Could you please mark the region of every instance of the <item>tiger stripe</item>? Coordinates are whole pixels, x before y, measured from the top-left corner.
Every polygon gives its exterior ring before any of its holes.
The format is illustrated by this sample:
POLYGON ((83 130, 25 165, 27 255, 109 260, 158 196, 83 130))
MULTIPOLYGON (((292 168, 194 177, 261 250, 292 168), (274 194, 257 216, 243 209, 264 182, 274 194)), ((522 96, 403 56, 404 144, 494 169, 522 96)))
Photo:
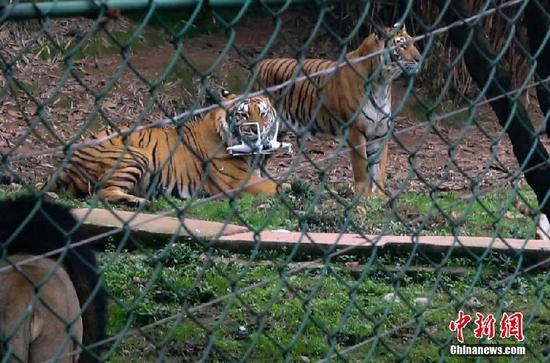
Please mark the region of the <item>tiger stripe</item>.
MULTIPOLYGON (((132 203, 144 203, 146 197, 160 195, 174 196, 185 199, 193 196, 210 195, 242 188, 245 193, 273 195, 277 192, 277 186, 274 181, 261 179, 258 172, 251 172, 252 156, 234 157, 228 154, 225 147, 221 146, 229 129, 227 121, 229 111, 219 107, 177 128, 151 128, 133 132, 125 136, 116 136, 100 144, 76 150, 67 156, 68 162, 57 177, 53 177, 45 187, 54 192, 65 190, 75 195, 80 196, 96 193, 103 199, 109 201, 122 201, 132 203)), ((275 119, 276 112, 267 97, 252 97, 234 105, 246 104, 247 115, 239 122, 245 122, 249 119, 266 125, 275 119), (269 117, 263 115, 267 108, 269 117)), ((113 134, 111 129, 94 134, 91 139, 100 139, 113 134)))
POLYGON ((346 54, 347 61, 362 57, 384 49, 386 42, 394 47, 383 55, 370 57, 352 65, 348 64, 328 73, 311 78, 310 75, 337 66, 337 62, 325 59, 306 59, 300 63, 297 59, 285 58, 265 59, 257 64, 255 91, 284 83, 298 76, 307 76, 305 80, 294 82, 289 86, 269 93, 274 102, 280 102, 282 116, 284 120, 282 131, 290 126, 297 132, 307 131, 313 134, 320 133, 341 137, 346 134, 343 125, 349 125, 346 142, 352 149, 350 155, 355 182, 356 192, 368 196, 372 194, 384 195, 383 187, 385 179, 387 155, 387 143, 374 143, 366 150, 367 139, 381 138, 388 133, 391 114, 391 82, 405 70, 410 73, 417 72, 420 54, 411 41, 411 37, 401 25, 396 24, 393 28, 386 28, 387 41, 377 34, 371 34, 354 50, 346 54), (370 84, 365 91, 366 80, 370 84))

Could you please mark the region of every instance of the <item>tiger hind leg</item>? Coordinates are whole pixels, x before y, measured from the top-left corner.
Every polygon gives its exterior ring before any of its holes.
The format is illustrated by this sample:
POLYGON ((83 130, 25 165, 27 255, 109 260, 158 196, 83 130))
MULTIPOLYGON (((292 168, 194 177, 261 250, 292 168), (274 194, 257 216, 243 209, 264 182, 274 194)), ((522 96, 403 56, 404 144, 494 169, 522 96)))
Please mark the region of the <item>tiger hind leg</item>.
MULTIPOLYGON (((134 205, 143 205, 147 203, 147 200, 132 193, 137 190, 140 184, 147 183, 148 177, 148 160, 147 155, 143 154, 143 150, 136 148, 130 148, 128 153, 118 160, 116 164, 101 177, 99 183, 96 184, 96 192, 100 199, 109 202, 123 202, 134 205)), ((114 152, 123 150, 114 149, 114 152)))

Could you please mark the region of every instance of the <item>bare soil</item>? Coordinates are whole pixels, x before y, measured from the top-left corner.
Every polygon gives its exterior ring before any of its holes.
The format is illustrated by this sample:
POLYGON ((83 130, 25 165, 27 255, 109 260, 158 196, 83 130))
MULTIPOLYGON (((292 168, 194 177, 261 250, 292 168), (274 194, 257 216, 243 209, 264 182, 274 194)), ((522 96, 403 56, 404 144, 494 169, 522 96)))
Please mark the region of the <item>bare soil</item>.
MULTIPOLYGON (((230 38, 222 33, 201 35, 184 41, 184 50, 179 56, 164 34, 158 29, 148 28, 143 37, 156 39, 154 46, 148 43, 125 55, 115 50, 76 58, 71 72, 66 72, 62 56, 51 55, 54 44, 74 44, 79 35, 85 34, 92 20, 52 20, 48 33, 56 39, 56 43, 43 34, 33 43, 32 38, 40 29, 32 24, 5 24, 0 28, 1 52, 4 59, 3 68, 10 66, 11 77, 7 71, 0 76, 1 95, 0 102, 0 151, 19 158, 7 166, 32 184, 45 181, 57 168, 61 153, 36 154, 52 148, 83 140, 92 132, 109 125, 129 125, 138 122, 149 122, 173 115, 191 105, 199 87, 200 76, 189 69, 193 68, 207 76, 210 66, 220 62, 210 76, 219 84, 245 88, 248 74, 240 54, 255 58, 267 47, 266 54, 271 57, 295 56, 296 49, 309 35, 311 28, 303 19, 303 14, 283 16, 284 26, 268 49, 268 41, 274 33, 273 24, 262 18, 248 19, 235 28, 234 42, 228 51, 224 50, 230 38), (175 58, 174 73, 163 83, 157 85, 155 81, 175 58), (156 86, 157 98, 151 98, 151 86, 156 86)), ((412 190, 471 191, 476 185, 482 189, 506 186, 518 166, 509 142, 488 105, 481 105, 475 109, 475 123, 467 123, 467 112, 453 118, 453 122, 428 122, 426 115, 414 109, 419 99, 426 99, 427 92, 420 84, 396 118, 396 127, 389 148, 388 187, 391 194, 412 190)), ((302 155, 276 155, 267 167, 274 178, 287 178, 317 184, 323 177, 327 182, 352 186, 353 177, 347 151, 339 149, 340 140, 325 136, 309 136, 302 155)), ((327 34, 318 35, 304 53, 311 57, 334 57, 339 49, 327 34)), ((543 120, 535 96, 531 93, 527 107, 533 121, 537 125, 543 120)), ((135 25, 125 19, 107 24, 106 28, 113 32, 131 31, 135 25)), ((393 90, 393 103, 398 104, 404 96, 405 88, 403 82, 397 82, 393 90)), ((91 38, 110 49, 114 47, 103 31, 91 38)), ((550 142, 546 138, 542 141, 549 150, 550 142)), ((88 47, 98 45, 89 41, 88 47)))

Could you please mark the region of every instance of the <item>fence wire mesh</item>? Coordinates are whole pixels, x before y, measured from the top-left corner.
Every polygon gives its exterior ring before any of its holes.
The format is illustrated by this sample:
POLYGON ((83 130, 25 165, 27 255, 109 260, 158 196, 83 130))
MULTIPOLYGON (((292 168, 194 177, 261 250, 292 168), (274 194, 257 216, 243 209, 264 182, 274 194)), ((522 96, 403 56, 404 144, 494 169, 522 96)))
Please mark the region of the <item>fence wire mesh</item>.
POLYGON ((550 357, 548 287, 550 192, 549 140, 550 136, 550 5, 547 0, 373 1, 108 1, 0 2, 0 198, 0 246, 0 361, 367 361, 548 361, 550 357))

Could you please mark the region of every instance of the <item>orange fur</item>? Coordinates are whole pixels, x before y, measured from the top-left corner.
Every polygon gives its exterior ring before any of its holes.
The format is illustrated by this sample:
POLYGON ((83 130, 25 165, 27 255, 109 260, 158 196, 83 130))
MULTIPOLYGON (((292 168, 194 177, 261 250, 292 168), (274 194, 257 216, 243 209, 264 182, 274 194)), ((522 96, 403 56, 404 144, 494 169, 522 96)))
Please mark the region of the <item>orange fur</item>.
MULTIPOLYGON (((393 79, 399 74, 403 67, 415 70, 421 55, 412 43, 403 44, 411 38, 404 27, 399 29, 385 29, 390 36, 388 44, 396 46, 390 62, 381 56, 375 56, 351 65, 346 65, 327 75, 317 76, 294 84, 281 90, 269 93, 274 101, 282 103, 282 118, 295 132, 308 131, 314 134, 318 132, 338 136, 344 135, 351 148, 351 160, 357 192, 367 195, 384 193, 385 170, 387 161, 387 145, 377 145, 370 154, 365 146, 368 139, 382 138, 388 132, 390 115, 391 93, 389 87, 393 79), (375 185, 373 184, 368 172, 369 164, 367 157, 376 159, 375 185), (366 90, 364 83, 368 80, 366 90)), ((258 64, 256 89, 280 84, 297 76, 309 75, 336 66, 338 62, 322 59, 306 59, 301 66, 296 59, 286 58, 264 60, 258 64)), ((357 48, 345 55, 349 61, 384 49, 386 42, 374 34, 370 34, 357 48)))
MULTIPOLYGON (((149 195, 163 194, 186 198, 198 195, 212 195, 237 189, 246 193, 272 195, 277 193, 277 184, 270 180, 261 179, 257 170, 253 170, 253 156, 232 157, 226 150, 226 140, 231 137, 228 132, 227 114, 238 102, 227 111, 220 107, 210 111, 203 116, 189 122, 179 128, 152 128, 134 132, 125 137, 117 136, 98 145, 77 150, 70 157, 70 161, 55 181, 51 191, 66 190, 73 194, 88 195, 97 192, 102 199, 110 201, 122 201, 132 203, 143 203, 149 195)), ((256 121, 263 125, 268 122, 260 113, 259 102, 267 103, 271 112, 275 111, 266 97, 254 97, 245 100, 249 105, 249 119, 256 121)), ((94 135, 96 139, 109 135, 112 131, 104 131, 94 135)))

